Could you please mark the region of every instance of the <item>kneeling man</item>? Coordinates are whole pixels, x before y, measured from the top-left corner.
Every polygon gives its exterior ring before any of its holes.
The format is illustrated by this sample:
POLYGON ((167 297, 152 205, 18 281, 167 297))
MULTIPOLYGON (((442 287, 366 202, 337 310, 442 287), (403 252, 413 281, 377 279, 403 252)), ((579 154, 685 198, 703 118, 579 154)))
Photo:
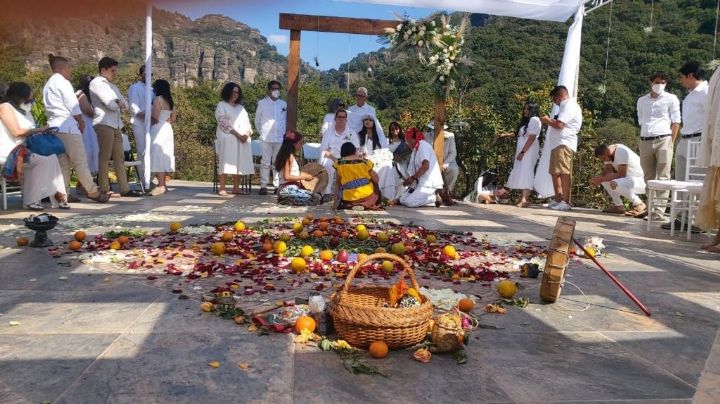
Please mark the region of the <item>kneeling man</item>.
POLYGON ((643 215, 646 211, 646 206, 637 195, 644 194, 645 190, 644 174, 640 164, 640 157, 625 145, 619 144, 607 145, 603 144, 596 147, 595 156, 605 163, 602 175, 591 178, 592 185, 597 186, 602 185, 610 196, 613 206, 604 210, 602 212, 623 214, 635 217, 643 215), (621 196, 631 201, 633 208, 626 213, 621 196))

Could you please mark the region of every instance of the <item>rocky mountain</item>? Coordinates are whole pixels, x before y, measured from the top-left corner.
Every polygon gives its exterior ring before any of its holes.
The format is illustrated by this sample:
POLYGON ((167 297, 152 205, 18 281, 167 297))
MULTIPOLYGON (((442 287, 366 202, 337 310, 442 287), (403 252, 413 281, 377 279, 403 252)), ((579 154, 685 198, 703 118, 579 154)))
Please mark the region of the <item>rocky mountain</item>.
MULTIPOLYGON (((263 79, 276 79, 285 80, 287 73, 287 59, 278 53, 257 30, 230 18, 218 15, 207 15, 194 21, 181 14, 155 9, 153 16, 155 77, 166 77, 176 84, 191 86, 200 79, 229 80, 250 83, 263 79)), ((65 15, 53 16, 40 19, 31 16, 16 15, 11 18, 0 16, 0 41, 25 44, 24 60, 29 70, 47 69, 47 53, 69 57, 75 63, 96 63, 99 58, 110 55, 122 64, 141 64, 144 53, 145 21, 142 9, 128 11, 119 16, 101 13, 83 14, 82 18, 65 15)), ((303 65, 303 74, 317 74, 311 67, 303 65)))

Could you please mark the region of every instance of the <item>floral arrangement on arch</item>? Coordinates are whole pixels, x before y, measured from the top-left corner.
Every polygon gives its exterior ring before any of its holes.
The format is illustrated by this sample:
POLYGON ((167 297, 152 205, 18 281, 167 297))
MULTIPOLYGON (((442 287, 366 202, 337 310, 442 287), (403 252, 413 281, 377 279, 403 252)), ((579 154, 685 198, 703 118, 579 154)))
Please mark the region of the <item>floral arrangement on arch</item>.
POLYGON ((420 62, 435 69, 433 84, 439 96, 444 97, 448 95, 459 75, 458 67, 471 65, 472 61, 462 55, 462 51, 464 43, 464 34, 468 24, 468 19, 467 15, 463 17, 459 25, 451 25, 448 17, 443 13, 438 16, 432 16, 426 20, 418 20, 403 18, 395 28, 386 28, 387 43, 396 50, 403 50, 412 49, 416 50, 420 62))

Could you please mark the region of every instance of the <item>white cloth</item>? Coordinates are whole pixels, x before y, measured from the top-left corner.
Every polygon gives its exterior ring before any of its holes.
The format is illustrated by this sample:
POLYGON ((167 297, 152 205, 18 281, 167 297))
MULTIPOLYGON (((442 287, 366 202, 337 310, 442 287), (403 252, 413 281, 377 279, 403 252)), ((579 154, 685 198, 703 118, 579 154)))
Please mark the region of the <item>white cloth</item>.
POLYGON ((421 140, 418 143, 418 147, 414 149, 411 155, 408 170, 411 175, 417 172, 426 159, 429 163, 429 169, 418 179, 417 183, 410 186, 400 197, 400 203, 405 206, 412 207, 417 207, 431 205, 435 203, 436 199, 436 191, 443 188, 443 180, 439 166, 432 147, 428 142, 421 140))
POLYGON ((89 171, 94 174, 98 172, 99 156, 99 148, 98 139, 92 123, 93 118, 87 115, 82 114, 85 124, 85 129, 82 135, 82 138, 85 149, 88 167, 89 171))
MULTIPOLYGON (((57 202, 54 197, 56 193, 67 194, 61 169, 56 155, 44 156, 30 152, 29 157, 29 163, 24 166, 22 194, 24 205, 39 202, 44 198, 49 197, 53 207, 57 207, 57 202)), ((0 121, 0 162, 4 163, 12 149, 23 142, 22 138, 13 136, 2 121, 0 121)), ((18 111, 8 103, 5 103, 15 111, 18 126, 22 129, 27 129, 35 126, 32 116, 23 114, 18 111)))
POLYGON ((346 127, 342 133, 337 133, 335 126, 334 126, 324 133, 322 139, 320 149, 321 156, 319 163, 324 166, 325 169, 328 174, 328 184, 324 192, 326 194, 333 194, 336 178, 336 173, 333 164, 334 163, 333 159, 327 157, 323 154, 328 151, 336 158, 340 158, 340 152, 342 144, 348 142, 352 142, 358 149, 360 144, 357 134, 346 127))
MULTIPOLYGON (((535 176, 533 184, 533 188, 538 195, 539 198, 547 198, 555 195, 551 174, 549 174, 549 166, 552 149, 550 149, 551 143, 546 140, 544 142, 538 165, 535 171, 535 176)), ((535 140, 539 143, 539 138, 535 140)))
POLYGON ((383 148, 377 149, 367 158, 374 164, 373 170, 378 174, 378 186, 382 196, 388 199, 395 199, 397 195, 397 173, 394 168, 393 163, 393 153, 387 148, 383 148))
POLYGON ((264 142, 278 143, 282 143, 286 128, 287 103, 283 99, 278 99, 274 101, 269 97, 265 97, 258 102, 254 121, 255 127, 259 134, 259 139, 264 142))
POLYGON ((175 172, 174 140, 174 135, 172 125, 167 121, 173 112, 169 110, 162 110, 158 119, 158 123, 151 126, 151 172, 175 172))
POLYGON ((54 73, 47 82, 43 89, 43 100, 48 120, 47 121, 48 126, 58 128, 59 132, 75 134, 81 134, 78 124, 74 117, 81 114, 79 103, 76 95, 70 82, 59 73, 54 73))
POLYGON ((348 120, 347 124, 350 129, 356 133, 363 129, 363 120, 368 114, 374 118, 376 129, 380 138, 384 138, 385 136, 384 131, 377 117, 375 108, 366 103, 361 107, 354 105, 349 107, 347 111, 348 113, 348 120))
MULTIPOLYGON (((290 155, 289 158, 291 160, 291 164, 290 175, 297 177, 300 176, 300 169, 296 159, 295 159, 293 155, 290 155)), ((287 180, 284 175, 284 170, 280 173, 279 178, 280 184, 282 185, 288 182, 295 182, 291 180, 287 180)))
POLYGON ((702 167, 720 167, 720 112, 720 73, 720 69, 716 69, 709 82, 707 103, 705 111, 705 117, 698 157, 698 165, 702 167))
POLYGON ((560 104, 556 120, 560 121, 564 123, 563 129, 548 127, 546 134, 546 142, 550 142, 549 149, 551 151, 562 145, 566 146, 575 153, 577 150, 578 134, 582 125, 582 111, 580 107, 573 98, 568 98, 560 104))
POLYGON ((96 76, 90 83, 90 91, 91 103, 93 104, 95 115, 93 122, 94 125, 105 125, 119 130, 122 126, 120 115, 121 110, 117 100, 120 100, 126 104, 125 99, 116 85, 110 82, 104 76, 96 76))
POLYGON ((708 81, 701 81, 693 90, 689 92, 687 96, 683 99, 681 112, 682 118, 682 127, 680 131, 681 134, 686 135, 694 134, 702 132, 705 116, 705 109, 708 93, 708 81))
POLYGON ((508 178, 506 186, 511 189, 525 189, 532 190, 534 185, 535 175, 534 171, 539 155, 539 135, 541 128, 541 120, 537 117, 532 117, 526 126, 519 129, 517 135, 517 142, 513 162, 513 168, 508 178), (523 149, 530 136, 536 136, 532 144, 524 154, 522 160, 518 161, 517 157, 523 149))
POLYGON ((329 113, 324 116, 322 125, 320 133, 323 134, 328 130, 331 128, 334 128, 335 122, 335 114, 333 113, 329 113))
MULTIPOLYGON (((283 143, 267 142, 261 142, 262 150, 261 164, 260 181, 261 187, 266 187, 269 182, 269 174, 271 170, 275 171, 274 166, 275 159, 283 143)), ((273 184, 276 188, 279 184, 279 176, 277 172, 274 172, 273 179, 273 184)))
MULTIPOLYGON (((367 138, 365 144, 361 146, 359 151, 365 154, 365 156, 370 157, 377 151, 387 149, 389 145, 385 137, 378 134, 379 139, 379 146, 376 146, 372 140, 367 138)), ((360 139, 360 134, 358 134, 358 138, 360 139)))
POLYGON ((235 136, 230 133, 230 129, 234 129, 237 133, 251 135, 252 129, 247 112, 243 106, 238 103, 234 106, 222 100, 217 106, 215 112, 215 116, 218 124, 216 132, 216 150, 218 155, 219 165, 219 173, 233 175, 250 175, 255 173, 252 155, 251 141, 249 137, 245 143, 241 143, 235 136))
POLYGON ((681 122, 680 103, 678 97, 673 94, 667 92, 663 92, 656 98, 652 98, 649 93, 639 98, 636 102, 638 121, 641 127, 640 138, 672 134, 671 124, 681 122))
MULTIPOLYGON (((139 118, 137 115, 146 111, 146 86, 144 82, 140 81, 137 81, 128 88, 128 100, 130 112, 131 114, 130 121, 134 126, 137 122, 138 125, 144 125, 144 119, 139 118)), ((154 93, 151 89, 151 100, 155 97, 154 93)), ((139 135, 136 132, 136 137, 139 135)), ((144 133, 143 129, 142 133, 144 133)))

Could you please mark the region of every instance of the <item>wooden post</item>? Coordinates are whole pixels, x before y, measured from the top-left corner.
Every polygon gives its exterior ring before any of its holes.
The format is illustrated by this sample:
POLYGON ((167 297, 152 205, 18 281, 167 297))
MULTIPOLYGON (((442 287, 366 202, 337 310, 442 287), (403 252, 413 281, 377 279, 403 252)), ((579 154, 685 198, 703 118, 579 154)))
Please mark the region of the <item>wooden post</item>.
POLYGON ((301 30, 292 29, 290 33, 290 44, 288 60, 288 83, 287 102, 288 106, 287 115, 287 130, 296 130, 297 128, 299 82, 300 80, 300 44, 301 30))
POLYGON ((444 152, 444 132, 446 109, 446 105, 443 99, 436 98, 434 104, 435 115, 434 118, 434 131, 435 135, 434 144, 434 149, 439 165, 442 171, 444 152))

